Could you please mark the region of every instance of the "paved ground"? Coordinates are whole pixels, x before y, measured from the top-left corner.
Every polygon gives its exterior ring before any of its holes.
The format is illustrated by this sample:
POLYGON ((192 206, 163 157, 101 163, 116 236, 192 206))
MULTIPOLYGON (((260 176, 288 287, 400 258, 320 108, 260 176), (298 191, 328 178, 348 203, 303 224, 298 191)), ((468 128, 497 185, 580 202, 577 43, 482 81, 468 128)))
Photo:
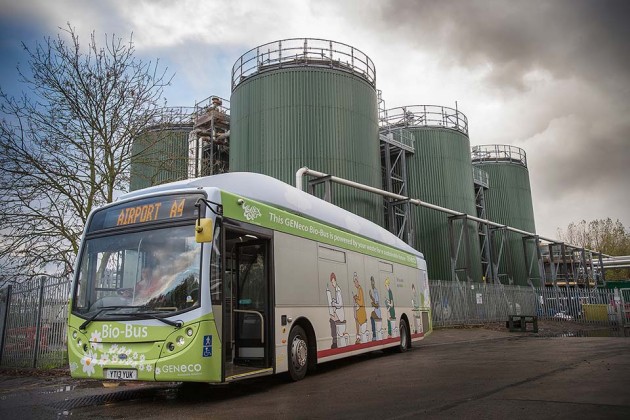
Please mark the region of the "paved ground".
MULTIPOLYGON (((298 383, 289 383, 281 376, 216 387, 186 387, 176 384, 107 383, 73 380, 62 372, 40 375, 31 371, 0 371, 0 418, 119 418, 225 418, 262 416, 266 418, 456 418, 460 417, 473 418, 630 418, 630 340, 623 338, 547 338, 529 333, 510 333, 498 324, 493 328, 439 329, 405 355, 385 355, 378 352, 324 365, 313 375, 298 383)), ((552 333, 552 329, 567 330, 566 325, 554 325, 542 334, 552 333)))

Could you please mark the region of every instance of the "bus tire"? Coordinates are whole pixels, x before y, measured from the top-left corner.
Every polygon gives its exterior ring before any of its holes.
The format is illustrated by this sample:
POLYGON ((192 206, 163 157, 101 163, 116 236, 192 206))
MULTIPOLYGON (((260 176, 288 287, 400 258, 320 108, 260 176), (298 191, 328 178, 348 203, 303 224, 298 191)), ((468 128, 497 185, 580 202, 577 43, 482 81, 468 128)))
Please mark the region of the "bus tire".
POLYGON ((398 352, 403 353, 407 351, 411 345, 411 341, 410 337, 409 328, 406 321, 403 319, 400 324, 400 343, 397 348, 398 352))
POLYGON ((301 326, 297 325, 291 329, 288 342, 288 369, 290 377, 293 381, 298 381, 304 378, 308 369, 309 356, 308 351, 308 339, 304 330, 301 326))

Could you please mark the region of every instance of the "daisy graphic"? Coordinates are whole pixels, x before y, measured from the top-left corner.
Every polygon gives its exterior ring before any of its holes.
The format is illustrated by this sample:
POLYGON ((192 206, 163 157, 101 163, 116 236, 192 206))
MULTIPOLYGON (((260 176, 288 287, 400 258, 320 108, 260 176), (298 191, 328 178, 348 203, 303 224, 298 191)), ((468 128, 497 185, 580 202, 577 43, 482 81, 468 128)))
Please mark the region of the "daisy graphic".
POLYGON ((140 371, 144 371, 145 370, 145 366, 144 364, 140 364, 139 363, 138 368, 140 371))
POLYGON ((117 353, 118 349, 118 345, 116 344, 112 344, 114 345, 111 345, 109 349, 109 353, 113 353, 111 354, 117 353))
POLYGON ((102 350, 103 348, 102 340, 100 331, 93 331, 90 338, 91 348, 94 350, 102 350))
POLYGON ((146 370, 147 372, 151 372, 152 370, 152 366, 151 364, 147 364, 146 366, 146 370))
POLYGON ((100 358, 99 360, 99 364, 100 366, 104 366, 105 364, 109 363, 109 354, 107 353, 102 353, 100 358))
POLYGON ((94 355, 90 352, 85 354, 84 355, 81 359, 81 363, 83 367, 83 372, 90 376, 95 373, 95 365, 99 363, 96 361, 94 355))
POLYGON ((162 370, 158 367, 155 368, 155 373, 156 375, 160 375, 161 371, 162 370))
POLYGON ((139 361, 142 362, 144 362, 146 358, 144 354, 143 354, 141 355, 140 356, 139 361))
POLYGON ((134 352, 132 356, 133 359, 138 359, 138 353, 136 352, 134 352))
POLYGON ((78 368, 78 364, 75 362, 71 362, 69 366, 71 372, 73 372, 78 368))

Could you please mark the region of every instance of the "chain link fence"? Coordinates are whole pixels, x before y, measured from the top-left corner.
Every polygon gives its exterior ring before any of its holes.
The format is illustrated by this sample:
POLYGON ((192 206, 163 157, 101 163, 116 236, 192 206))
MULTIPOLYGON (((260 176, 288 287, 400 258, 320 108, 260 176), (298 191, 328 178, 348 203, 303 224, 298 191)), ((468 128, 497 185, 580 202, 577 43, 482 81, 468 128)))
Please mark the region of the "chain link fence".
POLYGON ((69 296, 71 283, 69 279, 43 276, 36 280, 15 285, 10 285, 0 291, 0 367, 26 367, 46 369, 67 366, 66 329, 69 296))

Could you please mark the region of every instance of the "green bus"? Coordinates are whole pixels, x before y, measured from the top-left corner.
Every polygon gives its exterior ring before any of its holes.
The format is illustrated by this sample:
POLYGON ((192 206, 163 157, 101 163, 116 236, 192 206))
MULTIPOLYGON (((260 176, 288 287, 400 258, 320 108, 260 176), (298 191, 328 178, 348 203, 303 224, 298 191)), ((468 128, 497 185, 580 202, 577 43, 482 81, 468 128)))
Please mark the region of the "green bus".
POLYGON ((285 372, 294 380, 299 380, 317 364, 369 351, 391 348, 404 351, 431 331, 430 303, 426 264, 421 254, 379 226, 273 178, 254 173, 229 173, 171 183, 133 192, 91 213, 82 238, 71 296, 68 331, 69 362, 72 377, 107 380, 169 381, 218 383, 285 372))

